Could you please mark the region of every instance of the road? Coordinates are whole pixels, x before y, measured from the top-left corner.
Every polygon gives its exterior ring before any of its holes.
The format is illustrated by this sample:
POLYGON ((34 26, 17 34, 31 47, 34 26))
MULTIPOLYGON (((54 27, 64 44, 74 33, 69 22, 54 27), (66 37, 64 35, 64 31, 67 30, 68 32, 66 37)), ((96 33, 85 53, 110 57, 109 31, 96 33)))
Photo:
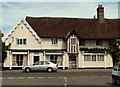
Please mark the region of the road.
POLYGON ((79 87, 84 86, 84 87, 88 86, 92 86, 92 87, 96 86, 105 87, 114 87, 111 82, 111 70, 109 69, 93 69, 95 70, 87 69, 83 70, 85 69, 81 70, 58 70, 58 72, 54 72, 50 73, 46 72, 36 72, 24 73, 21 71, 3 71, 2 74, 2 83, 3 87, 11 86, 12 87, 17 87, 15 86, 20 87, 18 86, 22 87, 26 86, 31 87, 55 87, 53 86, 58 87, 74 87, 78 86, 79 87))

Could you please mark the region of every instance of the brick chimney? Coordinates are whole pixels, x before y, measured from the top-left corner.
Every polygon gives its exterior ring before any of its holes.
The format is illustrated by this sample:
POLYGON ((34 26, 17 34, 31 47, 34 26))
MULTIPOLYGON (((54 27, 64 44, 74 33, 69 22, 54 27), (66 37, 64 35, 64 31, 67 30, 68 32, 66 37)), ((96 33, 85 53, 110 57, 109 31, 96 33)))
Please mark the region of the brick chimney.
POLYGON ((97 12, 97 17, 100 23, 104 23, 105 22, 104 15, 104 7, 101 6, 103 5, 98 5, 97 12))

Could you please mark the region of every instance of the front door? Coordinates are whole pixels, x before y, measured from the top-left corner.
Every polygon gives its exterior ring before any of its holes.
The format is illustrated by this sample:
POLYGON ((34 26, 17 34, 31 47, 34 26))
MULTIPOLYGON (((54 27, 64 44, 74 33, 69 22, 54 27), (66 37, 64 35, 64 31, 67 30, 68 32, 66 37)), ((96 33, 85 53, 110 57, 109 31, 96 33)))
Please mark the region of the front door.
POLYGON ((39 61, 39 56, 34 56, 34 63, 38 61, 39 61))
POLYGON ((70 57, 69 55, 69 68, 71 69, 75 69, 76 67, 76 56, 75 55, 71 55, 70 57))

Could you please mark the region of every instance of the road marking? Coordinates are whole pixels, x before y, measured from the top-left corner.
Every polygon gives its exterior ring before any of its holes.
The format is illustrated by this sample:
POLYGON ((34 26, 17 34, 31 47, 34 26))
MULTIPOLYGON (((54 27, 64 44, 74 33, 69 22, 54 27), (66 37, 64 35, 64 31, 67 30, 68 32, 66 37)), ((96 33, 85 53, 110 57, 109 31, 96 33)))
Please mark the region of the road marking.
POLYGON ((17 77, 17 79, 24 79, 26 77, 17 77))
POLYGON ((67 79, 68 78, 64 77, 66 83, 67 83, 67 79))
POLYGON ((37 77, 39 79, 44 78, 46 77, 37 77))
POLYGON ((64 87, 67 87, 67 79, 68 78, 64 77, 65 81, 64 87))
POLYGON ((26 77, 29 79, 34 79, 36 77, 26 77))
POLYGON ((46 77, 49 78, 57 78, 55 77, 46 77))
POLYGON ((9 77, 6 79, 15 79, 15 77, 9 77))
POLYGON ((59 78, 65 78, 63 77, 56 77, 59 78))

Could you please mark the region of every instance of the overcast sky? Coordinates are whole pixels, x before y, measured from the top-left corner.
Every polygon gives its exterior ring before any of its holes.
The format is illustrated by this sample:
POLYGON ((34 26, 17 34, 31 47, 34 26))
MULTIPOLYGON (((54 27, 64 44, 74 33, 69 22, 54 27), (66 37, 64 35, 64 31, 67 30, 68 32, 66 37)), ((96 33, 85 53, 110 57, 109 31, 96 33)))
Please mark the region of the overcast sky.
POLYGON ((105 18, 113 19, 118 18, 118 1, 120 0, 89 0, 89 3, 88 0, 84 1, 86 0, 34 0, 30 2, 29 1, 31 0, 19 0, 21 1, 15 0, 2 0, 2 2, 0 4, 0 20, 1 18, 0 23, 1 28, 0 29, 3 33, 8 34, 8 31, 9 33, 11 29, 15 27, 17 23, 18 23, 24 18, 27 16, 38 17, 67 17, 72 18, 70 17, 79 18, 93 18, 94 15, 97 15, 96 11, 98 4, 102 4, 104 8, 105 12, 105 18))

